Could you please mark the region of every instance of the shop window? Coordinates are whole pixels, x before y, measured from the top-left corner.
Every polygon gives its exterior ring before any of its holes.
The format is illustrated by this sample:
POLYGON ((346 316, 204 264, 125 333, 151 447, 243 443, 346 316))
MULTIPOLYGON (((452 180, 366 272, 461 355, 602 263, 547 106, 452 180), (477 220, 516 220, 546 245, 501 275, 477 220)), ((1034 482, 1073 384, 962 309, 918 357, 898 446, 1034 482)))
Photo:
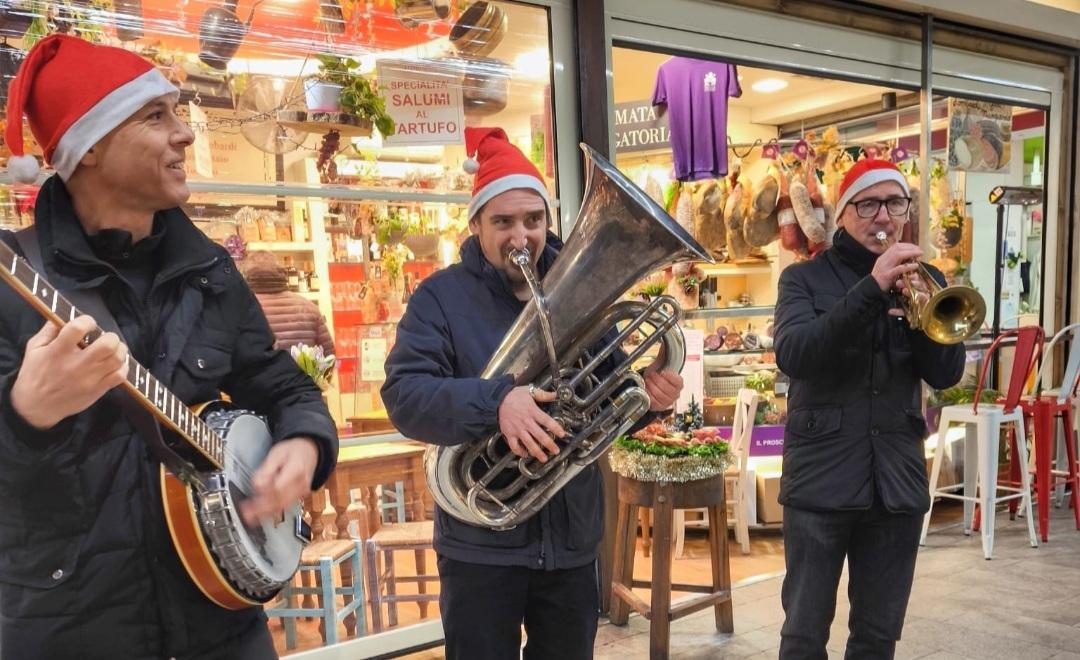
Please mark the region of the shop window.
MULTIPOLYGON (((433 272, 454 263, 469 231, 466 210, 474 178, 465 171, 464 126, 499 126, 537 166, 557 200, 550 9, 525 2, 362 0, 270 0, 247 2, 141 0, 116 3, 112 14, 95 3, 34 3, 24 23, 5 15, 5 42, 0 74, 9 83, 27 47, 51 31, 63 31, 132 49, 151 60, 181 91, 179 112, 196 129, 196 143, 187 150, 186 168, 192 195, 184 210, 209 237, 227 247, 245 275, 258 261, 274 272, 258 286, 288 291, 311 302, 326 321, 336 361, 326 380, 325 398, 344 438, 368 432, 397 441, 380 399, 384 361, 412 292, 433 272)), ((34 186, 0 185, 0 228, 17 228, 33 221, 34 186)), ((403 495, 391 479, 386 485, 386 519, 397 522, 402 512, 409 521, 431 514, 419 483, 405 482, 403 495)), ((396 628, 438 620, 438 603, 396 605, 396 628)), ((300 621, 298 651, 322 645, 317 621, 300 621)), ((398 556, 398 575, 414 574, 410 552, 398 556)), ((279 653, 286 653, 281 626, 272 622, 279 653)), ((343 505, 336 520, 326 517, 327 529, 347 515, 343 505)), ((427 573, 434 573, 434 555, 428 550, 427 573)))
MULTIPOLYGON (((615 163, 698 239, 717 263, 677 267, 653 276, 630 294, 668 292, 685 308, 685 326, 703 333, 705 376, 697 400, 704 400, 706 423, 730 424, 734 392, 745 383, 770 392, 784 391, 783 375, 778 380, 772 348, 772 319, 779 275, 790 264, 808 258, 831 242, 833 209, 842 175, 857 159, 872 156, 896 159, 908 172, 917 153, 892 150, 899 144, 895 136, 880 134, 883 126, 893 126, 904 110, 898 110, 896 99, 912 93, 884 87, 733 64, 615 47, 613 53, 615 163), (804 205, 785 217, 797 223, 780 228, 779 198, 790 195, 793 186, 801 186, 804 205), (850 126, 831 118, 860 116, 864 118, 850 126)), ((785 420, 782 395, 763 409, 761 423, 780 424, 785 420)))

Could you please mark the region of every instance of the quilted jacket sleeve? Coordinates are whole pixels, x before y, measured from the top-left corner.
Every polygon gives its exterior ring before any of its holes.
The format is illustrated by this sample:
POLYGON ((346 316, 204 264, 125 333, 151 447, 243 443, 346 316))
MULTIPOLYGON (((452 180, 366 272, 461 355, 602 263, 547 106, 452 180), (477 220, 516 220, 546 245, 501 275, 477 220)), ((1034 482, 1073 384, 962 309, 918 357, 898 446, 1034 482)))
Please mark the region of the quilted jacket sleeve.
POLYGON ((421 286, 414 294, 398 327, 396 341, 385 362, 386 378, 381 393, 391 420, 397 429, 408 437, 438 445, 452 445, 485 438, 498 430, 498 405, 514 385, 512 376, 506 375, 496 379, 454 376, 453 361, 453 347, 445 314, 438 300, 429 287, 421 286))

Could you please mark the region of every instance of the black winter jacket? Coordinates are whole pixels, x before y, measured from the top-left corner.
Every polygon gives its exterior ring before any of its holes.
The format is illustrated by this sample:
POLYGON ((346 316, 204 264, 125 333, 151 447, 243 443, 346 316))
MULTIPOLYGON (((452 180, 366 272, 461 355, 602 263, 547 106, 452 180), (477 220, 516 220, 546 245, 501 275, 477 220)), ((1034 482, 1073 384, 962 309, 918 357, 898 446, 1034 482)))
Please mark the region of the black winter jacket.
MULTIPOLYGON (((482 254, 477 237, 470 237, 460 249, 461 262, 427 277, 411 297, 386 364, 386 379, 381 393, 392 422, 404 435, 440 446, 485 440, 498 430, 498 405, 514 385, 511 374, 493 379, 477 378, 526 304, 514 297, 507 275, 489 264, 482 254)), ((439 553, 456 560, 481 564, 561 569, 583 566, 595 560, 602 533, 603 493, 599 469, 593 463, 558 492, 539 513, 525 523, 507 531, 496 531, 463 523, 439 509, 436 513, 435 548, 439 553)), ((543 278, 563 244, 549 233, 546 248, 539 261, 538 274, 543 278)), ((622 354, 618 351, 597 373, 608 373, 622 354)))
MULTIPOLYGON (((10 394, 28 340, 45 321, 6 286, 0 285, 0 478, 0 501, 5 503, 0 522, 0 655, 6 660, 225 658, 228 641, 266 622, 260 608, 229 612, 212 604, 190 582, 168 537, 157 487, 158 466, 110 396, 43 433, 28 427, 10 407, 10 394)), ((325 482, 336 460, 337 433, 318 390, 285 353, 272 350, 273 339, 259 306, 225 251, 205 238, 178 208, 161 212, 155 217, 155 235, 165 232, 153 253, 156 274, 132 284, 95 253, 75 216, 64 184, 55 176, 46 182, 38 197, 35 219, 48 281, 60 288, 96 288, 115 317, 134 356, 186 403, 192 404, 228 393, 237 405, 267 415, 276 441, 299 434, 314 437, 321 449, 315 484, 325 482), (145 300, 133 294, 136 289, 147 290, 145 300)), ((13 234, 3 233, 0 238, 19 252, 13 234)))
MULTIPOLYGON (((928 485, 923 444, 927 428, 921 412, 920 380, 937 389, 952 386, 962 377, 965 352, 962 344, 947 346, 933 342, 924 334, 910 329, 905 319, 886 315, 893 302, 869 274, 875 256, 840 229, 833 246, 813 260, 788 267, 781 275, 776 313, 775 347, 778 367, 791 378, 779 500, 784 506, 821 511, 869 509, 877 492, 888 511, 899 513, 924 513, 929 507, 928 485)), ((944 282, 938 270, 933 274, 944 282)))

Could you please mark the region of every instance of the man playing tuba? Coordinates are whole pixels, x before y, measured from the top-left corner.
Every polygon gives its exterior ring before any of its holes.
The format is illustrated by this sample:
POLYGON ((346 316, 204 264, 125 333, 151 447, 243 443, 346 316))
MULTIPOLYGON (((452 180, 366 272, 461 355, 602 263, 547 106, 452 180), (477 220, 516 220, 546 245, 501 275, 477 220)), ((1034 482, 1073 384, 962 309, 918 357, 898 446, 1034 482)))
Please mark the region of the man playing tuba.
MULTIPOLYGON (((392 422, 404 434, 439 446, 484 441, 499 430, 512 453, 544 462, 560 449, 555 440, 567 432, 537 404, 553 401, 555 394, 515 384, 511 375, 490 379, 477 378, 531 297, 527 282, 509 255, 512 250, 528 249, 533 267, 543 279, 563 244, 550 232, 551 206, 542 176, 499 128, 466 128, 466 148, 477 160, 466 161, 466 170, 475 174, 473 197, 468 207, 471 235, 460 248, 460 263, 432 275, 417 288, 398 327, 396 341, 386 361, 386 380, 381 392, 392 422)), ((591 464, 559 491, 536 516, 503 532, 464 523, 437 508, 434 538, 441 584, 440 603, 448 660, 481 660, 519 657, 523 623, 528 637, 524 658, 591 659, 599 605, 595 562, 602 533, 603 492, 598 468, 591 464)), ((653 412, 671 409, 682 388, 680 375, 648 368, 643 376, 653 412)), ((617 351, 605 364, 614 365, 624 357, 617 351)))

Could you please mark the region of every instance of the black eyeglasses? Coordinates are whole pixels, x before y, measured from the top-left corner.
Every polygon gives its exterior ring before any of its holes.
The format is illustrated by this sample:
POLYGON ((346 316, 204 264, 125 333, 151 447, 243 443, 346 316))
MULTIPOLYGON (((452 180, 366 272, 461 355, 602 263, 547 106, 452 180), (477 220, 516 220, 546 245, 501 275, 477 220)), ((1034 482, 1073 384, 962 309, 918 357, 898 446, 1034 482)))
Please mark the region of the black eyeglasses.
POLYGON ((873 218, 877 215, 882 205, 884 205, 889 216, 901 216, 907 213, 909 209, 911 201, 911 197, 894 197, 885 200, 875 199, 865 199, 853 203, 857 214, 860 218, 868 219, 873 218))

